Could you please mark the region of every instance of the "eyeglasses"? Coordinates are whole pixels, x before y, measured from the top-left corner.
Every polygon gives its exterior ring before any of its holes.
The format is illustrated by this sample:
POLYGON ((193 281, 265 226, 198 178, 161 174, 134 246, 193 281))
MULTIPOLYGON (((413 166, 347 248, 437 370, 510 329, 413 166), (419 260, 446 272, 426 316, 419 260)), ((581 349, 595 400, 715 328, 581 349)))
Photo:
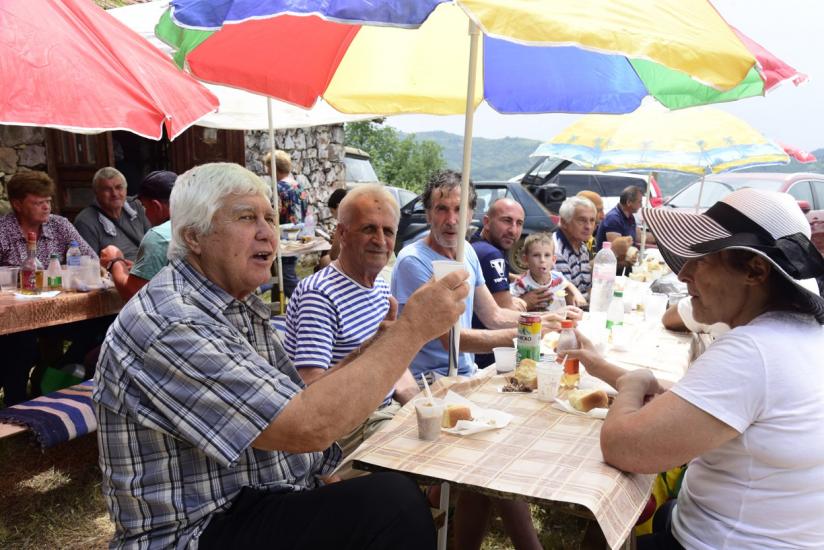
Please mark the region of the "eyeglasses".
POLYGON ((52 202, 52 198, 40 198, 42 199, 38 199, 30 200, 28 201, 30 205, 37 207, 41 207, 46 205, 51 206, 52 202))

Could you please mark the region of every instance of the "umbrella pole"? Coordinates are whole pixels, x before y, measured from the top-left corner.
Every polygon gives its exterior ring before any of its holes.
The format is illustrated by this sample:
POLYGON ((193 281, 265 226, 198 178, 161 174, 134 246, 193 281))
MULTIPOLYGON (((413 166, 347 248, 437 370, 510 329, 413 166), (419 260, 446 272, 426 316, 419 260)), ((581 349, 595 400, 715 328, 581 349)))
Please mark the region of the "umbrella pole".
POLYGON ((279 214, 279 196, 277 186, 277 175, 276 168, 274 131, 271 98, 267 97, 268 128, 270 143, 270 170, 272 185, 272 202, 275 213, 275 224, 278 243, 276 251, 276 259, 278 279, 279 299, 279 314, 285 314, 285 296, 283 280, 282 255, 281 256, 280 237, 281 233, 280 229, 279 214))
MULTIPOLYGON (((646 246, 647 228, 647 224, 646 220, 643 220, 642 234, 641 241, 641 246, 639 256, 640 262, 644 261, 646 246)), ((650 204, 651 184, 648 180, 646 188, 646 204, 649 205, 650 204)))
POLYGON ((699 213, 700 209, 702 195, 703 191, 704 181, 704 174, 702 174, 699 188, 699 192, 697 201, 695 207, 695 214, 699 213))
MULTIPOLYGON (((469 23, 470 50, 466 101, 463 151, 462 174, 461 197, 459 214, 458 237, 456 260, 460 262, 464 261, 464 251, 466 239, 469 192, 469 184, 471 168, 471 156, 475 98, 474 94, 476 81, 476 69, 478 54, 479 28, 471 19, 469 23)), ((449 370, 449 377, 457 374, 461 326, 460 320, 450 329, 449 370)))

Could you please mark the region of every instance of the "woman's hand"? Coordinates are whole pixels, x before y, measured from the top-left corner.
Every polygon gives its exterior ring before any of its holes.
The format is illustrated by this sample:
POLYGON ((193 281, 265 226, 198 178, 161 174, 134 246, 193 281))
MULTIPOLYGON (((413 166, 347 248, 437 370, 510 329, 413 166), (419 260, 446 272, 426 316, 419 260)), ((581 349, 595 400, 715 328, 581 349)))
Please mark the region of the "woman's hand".
POLYGON ((645 401, 647 396, 654 396, 663 392, 664 390, 650 370, 646 369, 635 369, 637 370, 628 371, 617 379, 616 384, 616 389, 620 392, 630 392, 645 396, 645 401))

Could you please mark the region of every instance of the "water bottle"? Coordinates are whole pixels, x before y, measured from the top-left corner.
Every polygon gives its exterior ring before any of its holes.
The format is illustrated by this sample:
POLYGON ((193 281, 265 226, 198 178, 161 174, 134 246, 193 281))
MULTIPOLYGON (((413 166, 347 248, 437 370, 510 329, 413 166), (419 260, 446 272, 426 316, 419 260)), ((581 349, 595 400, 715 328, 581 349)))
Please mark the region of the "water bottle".
POLYGON ((47 286, 49 290, 62 290, 62 271, 58 254, 51 254, 50 259, 46 273, 47 286))
POLYGON ((563 396, 567 392, 578 388, 580 378, 579 367, 579 360, 567 357, 568 350, 577 350, 580 346, 574 331, 574 324, 572 320, 565 320, 561 322, 562 328, 556 348, 556 362, 561 363, 563 367, 563 372, 559 386, 559 395, 563 396))
POLYGON ((624 310, 623 301, 623 292, 619 290, 615 290, 607 311, 607 315, 606 328, 610 330, 614 327, 619 325, 623 325, 624 310))
POLYGON ((591 296, 589 302, 589 311, 593 313, 606 313, 613 294, 613 289, 616 277, 617 265, 617 259, 611 249, 611 242, 605 241, 601 250, 596 255, 593 261, 592 274, 592 283, 591 296))
POLYGON ((315 219, 313 211, 313 208, 310 204, 307 208, 303 223, 304 225, 303 229, 300 234, 301 237, 307 237, 311 238, 315 236, 315 219))
POLYGON ((79 248, 78 242, 76 240, 72 240, 66 254, 66 262, 67 266, 81 266, 81 252, 79 248))

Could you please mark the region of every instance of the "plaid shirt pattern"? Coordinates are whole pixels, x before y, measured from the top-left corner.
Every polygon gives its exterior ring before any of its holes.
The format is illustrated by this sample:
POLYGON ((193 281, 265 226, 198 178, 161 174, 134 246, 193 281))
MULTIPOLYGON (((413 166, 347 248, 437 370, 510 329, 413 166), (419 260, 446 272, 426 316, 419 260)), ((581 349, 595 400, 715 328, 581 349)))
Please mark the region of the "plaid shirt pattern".
POLYGON ((226 509, 244 486, 284 492, 317 488, 317 476, 328 474, 340 460, 340 450, 336 445, 321 453, 270 452, 253 449, 250 445, 304 386, 269 325, 269 308, 253 295, 239 302, 183 261, 175 260, 127 303, 106 336, 96 374, 94 395, 99 425, 100 464, 103 475, 103 490, 116 530, 111 548, 193 548, 212 514, 226 509))

